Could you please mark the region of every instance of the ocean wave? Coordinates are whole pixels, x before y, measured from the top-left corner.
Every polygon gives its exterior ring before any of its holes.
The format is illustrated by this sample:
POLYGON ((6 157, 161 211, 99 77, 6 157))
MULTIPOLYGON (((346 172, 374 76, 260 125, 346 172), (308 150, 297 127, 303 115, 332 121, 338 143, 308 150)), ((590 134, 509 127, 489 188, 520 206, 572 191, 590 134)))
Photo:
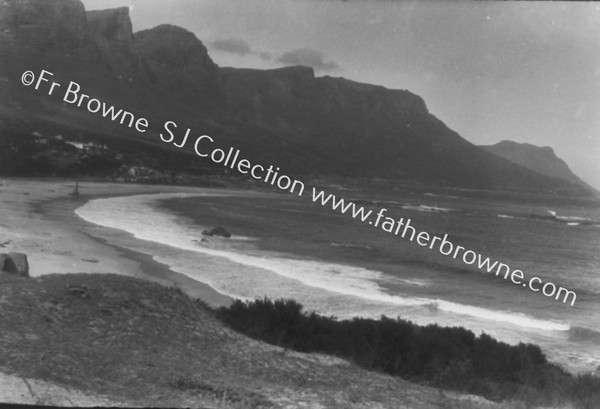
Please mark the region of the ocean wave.
POLYGON ((358 245, 342 243, 331 242, 330 245, 334 247, 338 247, 351 248, 365 249, 369 250, 373 248, 369 246, 358 245))
POLYGON ((573 326, 569 331, 569 340, 574 342, 589 341, 600 341, 600 331, 578 326, 573 326))
MULTIPOLYGON (((157 200, 179 197, 205 197, 210 194, 159 194, 157 195, 142 195, 92 200, 76 210, 76 214, 92 223, 129 232, 136 238, 183 250, 224 258, 235 263, 269 272, 309 287, 390 306, 422 308, 426 310, 472 317, 479 320, 499 322, 536 330, 565 331, 570 328, 567 324, 534 318, 523 314, 506 311, 501 311, 451 302, 446 300, 403 296, 388 294, 378 283, 386 281, 386 276, 381 272, 360 267, 309 260, 294 259, 266 253, 250 254, 209 247, 198 240, 202 226, 183 225, 175 215, 158 211, 153 207, 153 203, 157 200)), ((241 283, 238 292, 235 287, 237 281, 221 277, 221 283, 227 281, 229 295, 238 296, 236 292, 246 294, 241 297, 246 298, 249 290, 241 283)), ((259 297, 264 295, 264 287, 255 288, 255 295, 259 297)), ((220 291, 218 282, 214 288, 220 291)))
POLYGON ((442 194, 426 193, 424 193, 424 196, 436 197, 449 198, 453 199, 457 199, 460 197, 456 196, 442 194))
POLYGON ((571 223, 572 222, 590 224, 597 224, 594 220, 587 217, 575 216, 559 216, 555 211, 549 210, 548 209, 548 213, 550 213, 550 218, 552 218, 558 221, 571 223))
POLYGON ((430 282, 426 280, 416 279, 396 279, 396 281, 406 284, 414 286, 424 287, 430 285, 430 282))
POLYGON ((569 331, 570 325, 565 323, 554 321, 539 319, 523 314, 514 312, 496 311, 484 308, 466 305, 440 300, 436 300, 439 310, 453 313, 475 317, 485 320, 508 323, 521 327, 540 330, 551 331, 569 331))
POLYGON ((454 209, 438 207, 436 206, 418 205, 420 206, 406 205, 405 205, 401 207, 406 210, 411 210, 423 212, 431 212, 435 213, 444 212, 450 212, 455 211, 454 209))
POLYGON ((534 220, 545 222, 549 222, 558 223, 571 226, 583 225, 588 226, 595 226, 600 225, 600 221, 599 221, 585 217, 577 216, 558 216, 556 212, 551 210, 548 210, 549 215, 531 214, 527 215, 529 219, 534 220))
POLYGON ((556 216, 555 215, 556 219, 563 221, 589 221, 589 222, 593 221, 592 219, 584 217, 574 216, 556 216))

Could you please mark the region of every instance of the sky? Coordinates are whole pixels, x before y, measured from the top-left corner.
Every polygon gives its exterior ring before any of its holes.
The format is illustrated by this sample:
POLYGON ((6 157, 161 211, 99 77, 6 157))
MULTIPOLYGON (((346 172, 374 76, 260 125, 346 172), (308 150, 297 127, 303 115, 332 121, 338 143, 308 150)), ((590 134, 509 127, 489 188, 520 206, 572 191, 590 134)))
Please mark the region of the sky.
POLYGON ((600 190, 600 4, 592 2, 409 1, 391 0, 83 0, 87 10, 129 6, 135 32, 166 23, 181 26, 193 32, 207 47, 211 58, 220 66, 259 68, 274 68, 289 65, 308 65, 313 67, 317 76, 330 75, 397 89, 406 89, 423 97, 431 113, 473 144, 486 145, 508 140, 552 147, 577 175, 600 190))

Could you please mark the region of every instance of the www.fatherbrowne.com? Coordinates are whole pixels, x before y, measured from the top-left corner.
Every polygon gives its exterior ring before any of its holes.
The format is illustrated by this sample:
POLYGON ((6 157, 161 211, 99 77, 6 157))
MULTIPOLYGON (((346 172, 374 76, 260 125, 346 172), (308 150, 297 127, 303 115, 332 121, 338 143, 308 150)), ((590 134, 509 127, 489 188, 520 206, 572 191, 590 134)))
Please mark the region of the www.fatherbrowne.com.
MULTIPOLYGON (((424 231, 418 232, 411 224, 411 220, 402 218, 398 220, 384 215, 387 210, 383 208, 378 211, 375 221, 369 219, 368 223, 389 233, 406 238, 432 250, 437 250, 443 255, 462 260, 467 265, 477 264, 478 268, 489 273, 495 272, 496 277, 502 274, 505 280, 510 279, 515 284, 524 286, 535 292, 541 291, 547 297, 554 296, 557 301, 563 296, 562 302, 566 304, 571 296, 571 306, 575 304, 576 296, 574 292, 549 282, 542 285, 543 281, 537 276, 525 281, 523 271, 516 269, 512 270, 508 265, 497 261, 491 262, 489 258, 483 259, 481 255, 449 241, 446 233, 444 237, 432 236, 424 231)), ((254 179, 275 185, 279 188, 303 196, 305 186, 302 182, 278 173, 279 168, 267 167, 257 164, 252 165, 248 159, 237 160, 241 151, 230 148, 227 155, 223 149, 216 148, 211 150, 209 145, 216 141, 208 135, 202 135, 197 138, 193 148, 197 155, 202 158, 210 157, 212 161, 237 170, 242 174, 250 174, 254 179), (205 144, 200 148, 201 143, 205 144)), ((136 120, 132 113, 121 110, 115 111, 114 105, 109 107, 103 102, 80 92, 80 85, 71 81, 62 101, 80 106, 87 100, 86 109, 92 113, 99 113, 102 108, 102 116, 123 125, 128 123, 129 128, 134 128, 141 133, 146 133, 149 123, 147 119, 141 117, 136 120)), ((312 202, 320 202, 324 207, 329 203, 333 210, 338 210, 343 214, 347 213, 365 223, 372 215, 373 211, 358 207, 354 203, 313 188, 312 202)), ((35 84, 34 89, 38 90, 43 83, 51 84, 46 92, 50 95, 62 85, 50 80, 55 74, 42 69, 38 77, 33 71, 25 71, 21 78, 23 85, 28 86, 35 84)), ((174 134, 177 124, 168 120, 163 126, 170 136, 165 137, 161 132, 160 139, 166 143, 173 143, 176 148, 184 148, 191 131, 189 127, 180 143, 176 143, 174 134)))
POLYGON ((411 225, 411 218, 396 219, 386 216, 387 209, 381 208, 376 214, 373 221, 373 210, 367 210, 362 206, 358 206, 354 203, 316 189, 313 186, 312 202, 319 203, 324 206, 330 205, 332 209, 344 214, 348 214, 357 219, 391 234, 414 241, 419 245, 437 251, 446 256, 461 260, 468 265, 476 265, 482 272, 493 273, 497 276, 502 276, 506 280, 510 279, 512 283, 526 287, 535 292, 542 292, 543 296, 552 297, 565 303, 571 298, 571 307, 576 302, 576 293, 567 289, 548 282, 542 285, 543 281, 538 277, 533 277, 527 280, 521 270, 513 269, 506 264, 496 261, 491 261, 489 257, 483 258, 481 254, 474 251, 455 244, 448 240, 447 233, 442 237, 431 235, 424 231, 419 231, 411 225))

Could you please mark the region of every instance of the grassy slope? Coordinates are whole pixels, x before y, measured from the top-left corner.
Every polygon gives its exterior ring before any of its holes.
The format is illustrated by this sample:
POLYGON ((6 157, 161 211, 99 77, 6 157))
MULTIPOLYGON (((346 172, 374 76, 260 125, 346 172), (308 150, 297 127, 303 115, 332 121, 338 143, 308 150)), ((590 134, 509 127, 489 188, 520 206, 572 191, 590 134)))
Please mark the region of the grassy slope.
POLYGON ((57 384, 108 397, 126 404, 141 406, 169 406, 235 408, 290 407, 363 408, 491 408, 496 406, 477 398, 473 400, 409 383, 399 379, 366 371, 339 359, 311 354, 300 354, 252 340, 225 328, 202 303, 193 300, 177 289, 122 276, 81 274, 69 275, 52 275, 31 279, 0 274, 0 371, 30 378, 44 379, 57 384))

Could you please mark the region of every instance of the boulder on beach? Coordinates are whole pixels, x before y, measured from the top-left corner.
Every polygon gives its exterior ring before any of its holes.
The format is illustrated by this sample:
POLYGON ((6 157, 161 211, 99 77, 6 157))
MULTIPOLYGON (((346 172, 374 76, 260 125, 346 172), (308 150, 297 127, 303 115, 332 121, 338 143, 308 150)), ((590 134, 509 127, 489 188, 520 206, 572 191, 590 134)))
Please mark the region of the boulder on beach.
POLYGON ((219 236, 227 238, 231 237, 231 235, 229 231, 222 227, 218 226, 209 231, 206 231, 206 230, 202 232, 203 235, 212 236, 219 236))
POLYGON ((0 271, 4 271, 4 268, 6 260, 8 259, 8 255, 6 254, 0 254, 0 271))
POLYGON ((25 277, 29 277, 29 267, 28 260, 26 254, 22 253, 9 253, 0 255, 0 264, 2 267, 2 271, 10 274, 14 274, 25 277))

